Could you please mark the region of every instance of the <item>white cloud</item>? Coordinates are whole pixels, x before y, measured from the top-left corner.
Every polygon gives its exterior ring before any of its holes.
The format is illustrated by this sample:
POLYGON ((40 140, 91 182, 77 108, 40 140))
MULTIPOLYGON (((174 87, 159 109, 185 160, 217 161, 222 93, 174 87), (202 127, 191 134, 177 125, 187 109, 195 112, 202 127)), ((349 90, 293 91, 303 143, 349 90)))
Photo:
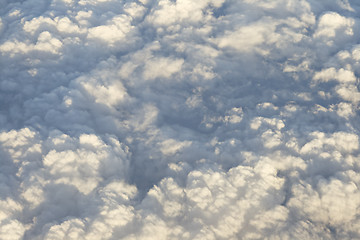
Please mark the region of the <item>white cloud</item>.
POLYGON ((161 143, 161 149, 160 149, 162 153, 166 155, 170 155, 174 154, 179 150, 190 145, 191 145, 191 141, 189 141, 179 142, 173 139, 167 139, 161 143))
POLYGON ((50 228, 44 239, 84 239, 85 232, 83 228, 84 228, 84 224, 81 220, 75 219, 73 220, 68 220, 64 222, 60 225, 55 225, 50 228))
POLYGON ((89 28, 88 33, 88 37, 91 39, 98 39, 112 46, 113 46, 117 43, 120 43, 125 40, 127 34, 131 31, 133 27, 131 26, 130 19, 125 15, 121 15, 113 18, 114 19, 109 20, 107 24, 91 28, 89 28))
POLYGON ((27 54, 31 53, 35 51, 39 52, 43 52, 53 54, 58 54, 63 44, 62 43, 59 39, 53 37, 49 32, 46 31, 39 34, 37 41, 35 44, 27 44, 23 42, 13 41, 8 41, 1 45, 0 46, 0 51, 5 53, 9 53, 11 57, 18 53, 27 54))
POLYGON ((353 151, 357 150, 359 147, 359 140, 357 135, 355 134, 348 133, 342 132, 337 132, 328 137, 324 133, 320 132, 314 132, 310 134, 314 139, 304 145, 301 150, 302 153, 315 153, 317 152, 325 146, 330 146, 342 152, 346 153, 350 153, 353 151))
POLYGON ((226 32, 224 36, 221 37, 218 41, 218 45, 222 48, 226 47, 230 47, 242 52, 253 51, 255 47, 265 42, 277 42, 277 36, 273 33, 275 29, 276 25, 272 23, 266 25, 267 20, 265 19, 258 23, 248 26, 240 27, 240 29, 233 32, 226 32))
POLYGON ((124 11, 130 15, 132 17, 136 19, 137 18, 139 18, 143 16, 146 10, 146 8, 145 7, 134 2, 130 2, 132 3, 126 3, 124 9, 124 11))
POLYGON ((337 36, 336 35, 336 31, 341 30, 339 29, 343 30, 343 33, 347 35, 353 35, 353 32, 352 28, 354 24, 355 23, 353 19, 348 18, 344 17, 337 13, 334 12, 330 12, 325 14, 320 18, 318 25, 317 31, 315 32, 314 37, 325 37, 329 38, 337 36))
POLYGON ((307 215, 313 221, 319 223, 326 223, 333 227, 337 227, 345 222, 349 223, 357 220, 357 213, 358 200, 356 186, 352 183, 342 182, 336 179, 329 180, 331 181, 322 180, 317 183, 318 192, 314 191, 309 185, 302 186, 300 185, 294 186, 293 192, 294 197, 289 204, 292 208, 300 209, 301 213, 307 215))
POLYGON ((341 85, 337 87, 336 86, 336 91, 344 100, 353 102, 353 103, 357 104, 360 100, 360 94, 357 87, 354 85, 341 85))
POLYGON ((199 22, 203 22, 207 16, 203 13, 208 6, 212 5, 215 7, 219 7, 223 4, 224 0, 212 0, 196 1, 196 2, 188 0, 181 0, 174 2, 167 0, 161 0, 158 4, 158 9, 156 9, 152 13, 148 18, 148 21, 156 25, 161 26, 168 26, 173 24, 184 23, 184 22, 189 24, 194 23, 195 24, 199 22))
POLYGON ((158 58, 154 58, 156 59, 151 59, 147 61, 145 67, 143 75, 145 79, 147 79, 151 80, 159 77, 168 78, 173 74, 180 71, 184 61, 183 59, 178 59, 158 58))
POLYGON ((174 1, 54 0, 49 5, 37 0, 0 1, 0 234, 2 239, 292 239, 360 239, 359 164, 359 74, 358 13, 360 5, 354 1, 277 0, 271 1, 178 0, 174 1))
POLYGON ((327 82, 331 80, 336 80, 341 83, 352 83, 356 82, 356 78, 353 72, 342 68, 337 71, 335 68, 328 68, 316 73, 313 78, 314 82, 315 81, 327 82))

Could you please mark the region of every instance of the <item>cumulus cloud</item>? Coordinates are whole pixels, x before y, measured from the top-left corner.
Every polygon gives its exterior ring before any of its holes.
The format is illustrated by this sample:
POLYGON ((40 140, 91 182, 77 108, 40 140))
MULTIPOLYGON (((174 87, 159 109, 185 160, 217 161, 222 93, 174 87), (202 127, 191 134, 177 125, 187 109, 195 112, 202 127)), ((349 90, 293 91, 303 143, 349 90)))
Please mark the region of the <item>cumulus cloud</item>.
POLYGON ((360 95, 358 83, 360 73, 359 18, 360 4, 353 0, 321 1, 310 0, 238 1, 221 0, 131 1, 55 0, 44 2, 34 0, 12 1, 2 0, 0 7, 0 239, 267 239, 360 239, 359 107, 360 95))

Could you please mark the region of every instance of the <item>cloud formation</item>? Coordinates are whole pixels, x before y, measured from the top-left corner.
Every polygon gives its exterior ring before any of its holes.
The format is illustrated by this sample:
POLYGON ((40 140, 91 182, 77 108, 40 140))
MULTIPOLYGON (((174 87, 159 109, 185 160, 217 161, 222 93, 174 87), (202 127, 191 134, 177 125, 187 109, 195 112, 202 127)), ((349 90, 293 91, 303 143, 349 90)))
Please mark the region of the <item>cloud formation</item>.
POLYGON ((359 104, 360 100, 359 83, 360 66, 359 21, 360 4, 353 0, 323 1, 308 0, 238 1, 225 0, 177 1, 54 0, 45 2, 33 0, 13 1, 1 0, 0 6, 0 236, 4 239, 279 239, 360 239, 359 104))

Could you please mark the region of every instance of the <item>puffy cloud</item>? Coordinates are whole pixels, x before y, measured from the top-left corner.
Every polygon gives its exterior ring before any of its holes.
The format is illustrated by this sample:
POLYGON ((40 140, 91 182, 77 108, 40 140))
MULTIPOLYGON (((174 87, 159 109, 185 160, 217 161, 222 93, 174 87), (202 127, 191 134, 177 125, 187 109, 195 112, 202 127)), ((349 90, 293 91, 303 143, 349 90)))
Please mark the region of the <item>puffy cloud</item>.
POLYGON ((195 24, 199 22, 203 22, 207 16, 203 12, 207 7, 211 6, 217 8, 221 7, 225 0, 211 0, 199 1, 195 2, 187 0, 181 0, 173 2, 168 0, 161 0, 158 4, 157 8, 155 8, 151 15, 148 17, 148 21, 154 24, 162 26, 169 26, 174 24, 185 23, 191 24, 191 23, 195 24))
POLYGON ((327 82, 333 79, 338 81, 341 83, 354 83, 356 80, 356 78, 353 72, 342 68, 337 71, 336 69, 332 68, 328 68, 319 72, 314 75, 313 80, 318 81, 327 82))
POLYGON ((166 155, 173 154, 175 153, 182 148, 186 147, 187 146, 191 145, 191 141, 179 142, 173 139, 167 139, 161 143, 161 152, 166 155))
POLYGON ((352 28, 354 24, 354 20, 344 17, 339 14, 334 12, 330 12, 323 15, 319 20, 318 27, 314 35, 315 38, 320 37, 331 38, 336 37, 337 34, 336 31, 340 31, 342 30, 344 34, 349 35, 353 35, 353 31, 352 28))
POLYGON ((218 44, 220 48, 226 47, 230 47, 242 52, 251 51, 257 46, 265 42, 269 43, 277 41, 277 35, 273 34, 276 26, 271 21, 269 25, 263 23, 268 21, 264 20, 258 23, 252 25, 241 27, 238 31, 225 33, 225 35, 221 37, 218 44))
POLYGON ((173 74, 180 71, 184 61, 183 59, 176 59, 161 58, 157 59, 152 59, 147 61, 145 67, 143 75, 145 79, 154 79, 160 77, 168 78, 173 74))
POLYGON ((338 150, 351 153, 353 151, 358 149, 359 147, 359 140, 357 135, 343 132, 337 132, 333 134, 332 135, 332 136, 327 138, 324 133, 320 132, 313 132, 315 133, 311 133, 311 134, 315 139, 307 143, 302 147, 301 152, 306 153, 310 153, 308 152, 314 153, 316 148, 323 148, 324 145, 328 145, 338 150))
POLYGON ((31 52, 35 52, 35 51, 48 53, 53 54, 58 54, 61 47, 62 47, 62 43, 59 39, 55 38, 53 38, 51 34, 46 31, 39 34, 36 44, 28 44, 21 42, 16 41, 12 42, 6 42, 0 46, 1 51, 6 53, 10 53, 10 56, 14 56, 14 54, 20 53, 27 54, 31 52))
POLYGON ((360 239, 359 164, 359 109, 360 95, 358 87, 360 63, 358 3, 346 0, 328 1, 303 0, 243 1, 205 0, 197 1, 181 0, 173 1, 55 0, 48 2, 26 0, 22 1, 0 1, 0 161, 0 234, 2 239, 291 239, 360 239))
POLYGON ((91 28, 88 31, 88 37, 91 39, 98 39, 110 45, 113 45, 117 43, 119 44, 120 43, 125 39, 127 34, 131 31, 132 27, 130 21, 130 19, 126 16, 117 16, 112 19, 111 19, 107 25, 103 25, 91 28))
POLYGON ((310 216, 310 220, 319 223, 326 223, 333 227, 340 227, 337 231, 341 232, 342 228, 347 228, 348 226, 341 227, 340 225, 345 222, 347 223, 354 222, 358 219, 358 205, 357 188, 355 184, 351 182, 343 182, 336 179, 329 180, 331 181, 321 180, 318 182, 316 187, 317 191, 314 191, 309 185, 301 186, 302 185, 294 186, 293 190, 294 196, 289 203, 290 207, 301 211, 301 213, 310 216), (302 206, 298 206, 297 204, 301 204, 302 206))

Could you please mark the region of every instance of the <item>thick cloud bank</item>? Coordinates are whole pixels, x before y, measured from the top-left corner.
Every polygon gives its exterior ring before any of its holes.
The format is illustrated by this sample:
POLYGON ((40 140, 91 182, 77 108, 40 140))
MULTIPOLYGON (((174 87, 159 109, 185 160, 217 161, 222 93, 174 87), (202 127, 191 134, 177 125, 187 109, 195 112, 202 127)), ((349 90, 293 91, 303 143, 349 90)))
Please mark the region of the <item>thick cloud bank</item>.
POLYGON ((117 0, 0 0, 0 240, 63 239, 210 239, 360 239, 360 150, 359 143, 360 121, 360 87, 360 3, 354 0, 117 0))

